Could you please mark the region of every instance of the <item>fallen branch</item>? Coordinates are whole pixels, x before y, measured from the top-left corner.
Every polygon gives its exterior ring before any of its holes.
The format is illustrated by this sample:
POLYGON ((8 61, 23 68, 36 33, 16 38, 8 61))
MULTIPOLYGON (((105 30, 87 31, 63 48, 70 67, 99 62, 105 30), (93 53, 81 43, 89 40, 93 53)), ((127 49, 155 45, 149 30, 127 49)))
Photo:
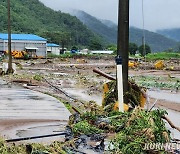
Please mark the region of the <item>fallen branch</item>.
POLYGON ((165 116, 162 116, 162 118, 168 122, 171 127, 179 131, 180 133, 180 128, 174 125, 170 119, 165 116))
POLYGON ((50 83, 47 79, 43 77, 43 78, 46 82, 47 83, 52 87, 57 90, 64 94, 66 96, 75 101, 78 100, 74 98, 69 95, 64 91, 56 86, 50 83))
POLYGON ((92 70, 94 71, 92 72, 94 72, 110 80, 115 80, 117 79, 113 77, 108 74, 107 74, 96 68, 92 70))
POLYGON ((12 81, 12 82, 21 83, 29 84, 31 81, 27 79, 15 79, 13 80, 12 81))

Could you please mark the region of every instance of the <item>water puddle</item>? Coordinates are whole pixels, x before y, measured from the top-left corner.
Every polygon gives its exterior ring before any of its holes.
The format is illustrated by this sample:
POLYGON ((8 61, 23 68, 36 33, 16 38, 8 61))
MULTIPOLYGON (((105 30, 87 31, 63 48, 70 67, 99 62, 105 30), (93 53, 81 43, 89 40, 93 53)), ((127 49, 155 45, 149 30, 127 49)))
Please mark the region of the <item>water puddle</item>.
POLYGON ((79 100, 88 101, 94 101, 99 105, 103 104, 102 103, 102 96, 100 95, 94 95, 96 94, 89 95, 82 89, 70 88, 66 88, 65 91, 73 97, 79 100))
POLYGON ((180 93, 175 93, 168 91, 162 91, 164 90, 158 91, 150 91, 149 89, 148 94, 151 98, 152 98, 164 100, 177 103, 180 103, 180 93))
MULTIPOLYGON (((179 121, 180 117, 180 113, 172 110, 167 109, 163 107, 159 107, 162 109, 165 109, 167 111, 168 115, 166 115, 172 122, 175 126, 180 127, 180 119, 179 121)), ((180 132, 177 130, 172 128, 167 122, 168 121, 165 121, 166 123, 167 128, 171 131, 171 137, 177 139, 179 139, 180 141, 180 132)))

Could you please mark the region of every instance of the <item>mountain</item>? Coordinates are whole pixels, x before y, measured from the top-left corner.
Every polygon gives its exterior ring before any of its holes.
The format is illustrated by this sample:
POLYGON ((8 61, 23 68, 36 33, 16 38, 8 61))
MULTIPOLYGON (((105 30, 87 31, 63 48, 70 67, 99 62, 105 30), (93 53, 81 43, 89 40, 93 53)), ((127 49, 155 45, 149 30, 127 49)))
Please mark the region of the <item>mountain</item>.
MULTIPOLYGON (((167 38, 165 36, 158 34, 157 33, 146 30, 145 31, 145 40, 146 44, 147 44, 151 47, 152 51, 158 52, 161 51, 167 50, 171 48, 175 49, 175 48, 177 44, 177 42, 175 40, 167 38)), ((130 42, 137 43, 135 44, 141 45, 142 43, 143 30, 138 28, 132 27, 130 29, 130 42)))
MULTIPOLYGON (((85 26, 81 21, 74 16, 72 16, 69 14, 63 13, 60 11, 55 11, 47 7, 42 3, 38 0, 12 0, 11 3, 11 9, 12 33, 31 33, 39 35, 45 37, 50 41, 57 41, 53 43, 59 43, 55 37, 56 36, 50 35, 46 35, 50 33, 52 34, 65 33, 69 35, 69 40, 70 44, 77 45, 83 45, 85 46, 89 44, 90 40, 90 39, 94 39, 98 38, 99 40, 99 37, 85 26)), ((7 0, 0 0, 0 32, 3 33, 7 33, 7 0)))
MULTIPOLYGON (((73 15, 74 15, 80 20, 90 29, 101 36, 103 36, 108 42, 112 43, 116 43, 117 41, 117 25, 111 21, 107 20, 100 20, 90 15, 83 11, 75 10, 69 13, 73 15)), ((145 30, 145 36, 146 44, 150 45, 152 51, 157 52, 166 50, 170 48, 174 48, 175 47, 177 43, 175 40, 167 38, 165 36, 152 32, 145 30)), ((130 42, 136 43, 136 44, 140 46, 142 43, 143 30, 138 28, 132 27, 130 27, 130 42)))
POLYGON ((157 30, 157 33, 161 34, 167 37, 175 40, 180 42, 180 28, 175 28, 173 29, 169 29, 157 30))
POLYGON ((104 39, 111 43, 116 43, 117 37, 116 39, 117 34, 117 30, 116 32, 113 28, 107 26, 99 20, 96 18, 90 15, 83 11, 73 10, 71 10, 73 11, 69 13, 72 15, 75 15, 79 20, 83 22, 83 24, 85 24, 89 29, 103 37, 104 39))

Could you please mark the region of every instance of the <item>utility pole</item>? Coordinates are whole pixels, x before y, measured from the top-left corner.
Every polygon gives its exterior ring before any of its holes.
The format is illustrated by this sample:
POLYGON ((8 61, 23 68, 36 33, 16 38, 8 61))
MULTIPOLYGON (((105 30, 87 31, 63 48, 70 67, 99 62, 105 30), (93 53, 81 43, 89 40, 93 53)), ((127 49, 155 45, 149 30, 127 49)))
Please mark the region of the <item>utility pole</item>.
POLYGON ((11 16, 10 11, 10 0, 7 0, 8 5, 7 3, 8 6, 7 9, 8 7, 8 56, 9 54, 8 68, 7 73, 13 73, 12 62, 11 46, 11 21, 10 14, 11 16))
POLYGON ((119 11, 118 20, 118 32, 117 53, 117 57, 121 57, 122 59, 122 67, 123 85, 123 91, 125 94, 128 90, 128 70, 129 52, 129 0, 119 0, 119 6, 118 13, 119 11))

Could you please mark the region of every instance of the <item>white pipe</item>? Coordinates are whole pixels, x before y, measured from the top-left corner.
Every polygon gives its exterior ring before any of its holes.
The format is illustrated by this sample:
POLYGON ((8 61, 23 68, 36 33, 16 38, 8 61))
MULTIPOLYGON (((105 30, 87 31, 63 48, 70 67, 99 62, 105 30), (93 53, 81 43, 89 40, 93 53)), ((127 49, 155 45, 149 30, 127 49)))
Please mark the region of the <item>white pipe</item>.
POLYGON ((117 82, 118 96, 118 100, 119 110, 120 112, 124 112, 124 106, 123 91, 123 81, 122 68, 122 64, 118 64, 120 65, 117 65, 117 82))

